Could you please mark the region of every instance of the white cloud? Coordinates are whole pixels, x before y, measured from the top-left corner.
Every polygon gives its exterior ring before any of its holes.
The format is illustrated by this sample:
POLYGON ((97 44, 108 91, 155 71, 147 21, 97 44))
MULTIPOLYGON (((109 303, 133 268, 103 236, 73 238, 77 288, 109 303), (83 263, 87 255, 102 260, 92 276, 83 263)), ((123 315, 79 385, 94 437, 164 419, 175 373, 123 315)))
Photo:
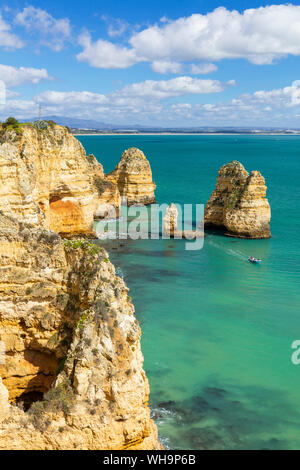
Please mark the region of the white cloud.
POLYGON ((141 53, 151 59, 167 57, 177 60, 189 60, 202 59, 218 60, 226 58, 245 58, 254 63, 270 63, 275 59, 287 54, 300 54, 300 7, 293 5, 273 5, 254 9, 249 9, 241 13, 237 11, 229 11, 225 8, 221 7, 206 15, 196 14, 170 22, 161 26, 154 26, 134 35, 130 41, 137 54, 141 53))
POLYGON ((37 114, 38 109, 35 100, 19 100, 7 99, 4 105, 0 106, 1 116, 1 120, 5 119, 10 116, 14 116, 18 118, 22 118, 31 117, 37 114))
POLYGON ((236 59, 243 58, 255 64, 269 64, 287 55, 300 55, 300 6, 289 4, 285 5, 274 5, 246 10, 241 13, 235 10, 230 11, 223 7, 218 8, 208 14, 195 14, 172 21, 165 18, 160 23, 133 34, 127 47, 100 40, 93 42, 90 37, 87 42, 82 42, 83 52, 77 56, 79 60, 84 60, 94 67, 105 68, 122 68, 129 67, 139 62, 144 61, 157 63, 166 61, 171 62, 216 61, 223 59, 236 59))
POLYGON ((211 63, 204 63, 202 64, 191 64, 190 67, 190 73, 193 74, 206 74, 217 71, 218 69, 218 68, 215 64, 211 63))
POLYGON ((6 101, 7 97, 6 88, 4 82, 0 80, 0 105, 4 105, 6 101))
POLYGON ((106 69, 118 69, 127 68, 142 60, 137 58, 134 50, 124 47, 115 45, 111 42, 99 39, 99 40, 93 43, 89 34, 84 32, 79 38, 79 44, 85 49, 77 55, 77 59, 82 62, 88 62, 91 66, 106 69))
MULTIPOLYGON (((216 80, 203 80, 185 76, 169 80, 155 81, 149 80, 128 85, 107 95, 85 91, 78 91, 62 92, 49 90, 36 95, 32 101, 20 100, 7 100, 5 111, 9 114, 15 114, 18 118, 35 116, 38 104, 43 104, 43 115, 71 115, 75 117, 96 118, 106 121, 121 122, 122 119, 126 122, 131 119, 135 122, 139 121, 141 116, 145 119, 157 119, 161 118, 164 107, 163 101, 170 98, 193 94, 217 93, 223 90, 226 85, 216 80)), ((192 107, 188 104, 183 105, 176 103, 177 109, 192 107)))
MULTIPOLYGON (((220 122, 224 125, 233 125, 238 126, 244 124, 257 126, 262 125, 281 125, 285 126, 293 124, 294 128, 298 126, 295 120, 297 111, 300 106, 300 81, 296 80, 289 86, 283 88, 268 91, 264 90, 257 91, 252 94, 245 94, 226 103, 215 103, 197 104, 188 110, 188 115, 194 120, 198 118, 206 119, 210 122, 217 124, 220 122)), ((185 113, 187 117, 186 111, 182 107, 181 112, 182 119, 185 113)))
POLYGON ((53 106, 71 109, 79 107, 89 106, 91 112, 98 106, 105 106, 116 109, 119 108, 130 108, 131 110, 138 109, 142 106, 151 106, 156 109, 159 101, 174 97, 183 96, 189 94, 195 94, 216 93, 222 91, 225 85, 218 81, 208 80, 202 80, 184 76, 173 79, 162 81, 153 81, 149 80, 142 82, 130 84, 121 89, 105 95, 86 91, 73 91, 69 92, 51 91, 46 91, 39 94, 35 97, 36 101, 46 106, 53 106))
POLYGON ((25 67, 16 68, 16 67, 5 65, 0 64, 0 80, 2 80, 8 88, 9 88, 21 85, 25 83, 30 83, 35 84, 39 83, 42 79, 51 79, 46 69, 27 68, 25 67))
POLYGON ((11 27, 5 22, 0 13, 0 46, 7 47, 5 48, 17 49, 22 48, 24 45, 23 41, 20 40, 15 34, 11 33, 11 27))
POLYGON ((58 106, 62 105, 68 107, 73 107, 85 105, 94 105, 105 104, 109 102, 106 96, 101 94, 98 94, 86 91, 78 92, 73 91, 69 92, 46 91, 39 94, 36 98, 39 103, 48 105, 49 106, 53 105, 58 106))
POLYGON ((288 108, 293 107, 300 105, 300 80, 296 80, 289 86, 285 87, 281 89, 276 89, 269 91, 258 91, 254 93, 254 97, 260 102, 270 104, 276 107, 281 107, 283 106, 288 108))
POLYGON ((50 48, 55 51, 59 51, 63 48, 65 41, 69 39, 71 35, 71 27, 69 19, 67 18, 56 19, 46 11, 32 6, 28 6, 23 9, 23 11, 18 13, 15 18, 15 24, 22 26, 31 34, 36 33, 37 32, 40 36, 40 42, 41 44, 50 48))
POLYGON ((20 93, 6 89, 6 98, 15 98, 20 96, 20 93))
POLYGON ((218 67, 214 64, 211 63, 193 64, 186 65, 179 62, 164 60, 154 60, 151 65, 152 70, 160 74, 178 74, 182 73, 185 69, 189 71, 189 73, 193 75, 206 74, 217 71, 218 67))
MULTIPOLYGON (((274 90, 261 90, 251 94, 245 94, 226 102, 211 103, 207 102, 194 104, 187 102, 176 102, 177 97, 181 97, 187 94, 202 93, 206 86, 206 91, 211 92, 213 85, 203 84, 207 80, 200 80, 189 77, 178 77, 184 80, 149 81, 128 85, 122 89, 106 95, 84 91, 80 92, 65 92, 49 91, 38 94, 32 101, 8 99, 5 107, 0 108, 3 119, 9 115, 15 115, 19 118, 27 117, 31 118, 36 115, 39 103, 43 104, 43 112, 44 116, 53 115, 70 116, 89 119, 95 119, 106 122, 129 124, 141 123, 156 126, 160 125, 173 127, 178 126, 251 126, 255 127, 272 125, 297 127, 300 107, 300 81, 296 80, 289 86, 274 90), (173 97, 173 101, 166 101, 173 97)), ((215 90, 227 85, 217 82, 215 90)))
POLYGON ((128 26, 129 26, 127 22, 119 18, 114 18, 106 15, 102 15, 101 18, 104 21, 108 24, 108 35, 111 37, 121 36, 128 28, 128 26))
POLYGON ((181 73, 182 69, 182 64, 178 63, 179 62, 161 61, 154 61, 152 64, 152 70, 156 72, 162 74, 172 73, 174 74, 181 73))
POLYGON ((204 94, 221 92, 225 89, 224 84, 217 80, 203 80, 186 76, 182 76, 173 79, 157 81, 150 80, 125 86, 121 92, 122 95, 140 97, 148 97, 156 99, 163 99, 191 94, 204 94))

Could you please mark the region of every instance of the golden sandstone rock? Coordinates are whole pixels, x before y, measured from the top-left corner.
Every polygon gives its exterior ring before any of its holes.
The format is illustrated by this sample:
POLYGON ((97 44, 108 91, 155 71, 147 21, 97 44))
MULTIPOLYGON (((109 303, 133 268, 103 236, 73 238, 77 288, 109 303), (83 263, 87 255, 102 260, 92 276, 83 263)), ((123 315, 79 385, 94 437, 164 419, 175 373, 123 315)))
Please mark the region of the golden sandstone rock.
POLYGON ((178 211, 176 206, 174 203, 170 203, 172 204, 167 208, 165 216, 163 219, 163 232, 165 236, 175 237, 173 235, 177 232, 178 228, 178 211))
POLYGON ((143 368, 143 357, 140 345, 140 331, 126 285, 116 274, 106 252, 98 245, 82 240, 63 240, 57 233, 67 237, 93 235, 93 219, 111 216, 112 205, 117 217, 120 206, 120 195, 117 185, 105 178, 102 166, 93 155, 87 157, 81 144, 66 128, 50 123, 48 129, 40 130, 29 124, 14 130, 3 130, 0 134, 0 301, 0 344, 6 347, 5 363, 0 359, 0 449, 160 449, 156 427, 151 419, 148 405, 149 387, 143 368))
POLYGON ((183 238, 191 240, 205 237, 204 232, 197 230, 180 230, 178 227, 178 210, 175 204, 171 203, 170 207, 167 207, 165 216, 163 219, 163 234, 165 237, 176 238, 180 239, 183 238))
POLYGON ((6 345, 6 363, 0 365, 0 412, 0 449, 160 449, 156 428, 150 417, 148 404, 149 386, 143 367, 143 358, 140 345, 140 330, 125 283, 116 273, 104 249, 86 241, 64 241, 54 232, 30 226, 0 214, 0 340, 6 345), (25 411, 14 403, 25 403, 25 411))
POLYGON ((156 202, 154 193, 156 186, 152 180, 152 172, 149 162, 143 152, 136 148, 131 148, 123 152, 120 162, 114 170, 106 176, 107 179, 118 186, 121 196, 126 197, 128 206, 139 204, 148 205, 156 202))
POLYGON ((250 175, 245 169, 242 164, 237 161, 232 162, 222 166, 218 173, 216 188, 213 192, 205 208, 205 225, 225 228, 227 231, 226 235, 242 238, 271 238, 270 227, 271 212, 269 203, 266 197, 266 191, 265 180, 259 171, 252 171, 250 175))
POLYGON ((106 176, 104 174, 103 167, 97 160, 94 155, 90 155, 87 157, 90 165, 90 171, 92 175, 92 181, 98 192, 99 197, 100 201, 96 211, 93 218, 97 220, 105 218, 116 218, 120 216, 121 197, 118 189, 117 185, 107 180, 106 176))
POLYGON ((120 197, 116 186, 106 181, 102 167, 93 156, 86 156, 83 146, 72 134, 67 128, 51 123, 46 130, 40 130, 29 124, 21 127, 18 133, 14 130, 2 131, 0 150, 0 208, 5 214, 14 216, 20 221, 49 229, 66 236, 89 235, 93 234, 93 218, 106 216, 108 202, 112 203, 119 211, 120 197))

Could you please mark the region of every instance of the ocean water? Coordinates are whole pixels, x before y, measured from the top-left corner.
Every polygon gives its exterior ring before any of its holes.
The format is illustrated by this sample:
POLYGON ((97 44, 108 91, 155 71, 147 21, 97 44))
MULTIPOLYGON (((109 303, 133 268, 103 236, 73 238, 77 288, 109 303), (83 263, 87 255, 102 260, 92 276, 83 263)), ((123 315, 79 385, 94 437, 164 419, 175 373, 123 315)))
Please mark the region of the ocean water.
POLYGON ((133 146, 142 149, 150 161, 157 188, 156 193, 158 203, 206 203, 215 185, 217 172, 221 165, 235 159, 241 161, 248 170, 260 170, 266 179, 272 212, 272 238, 268 240, 242 240, 226 237, 219 233, 208 232, 202 251, 185 251, 183 240, 140 240, 108 243, 109 255, 130 288, 142 330, 142 347, 145 359, 145 368, 150 382, 152 415, 157 424, 162 442, 171 449, 300 449, 300 367, 291 363, 292 342, 300 338, 300 277, 299 254, 300 230, 300 136, 221 136, 80 136, 81 141, 89 153, 94 153, 107 172, 111 171, 119 161, 123 150, 133 146), (249 254, 263 259, 259 267, 246 262, 249 254))

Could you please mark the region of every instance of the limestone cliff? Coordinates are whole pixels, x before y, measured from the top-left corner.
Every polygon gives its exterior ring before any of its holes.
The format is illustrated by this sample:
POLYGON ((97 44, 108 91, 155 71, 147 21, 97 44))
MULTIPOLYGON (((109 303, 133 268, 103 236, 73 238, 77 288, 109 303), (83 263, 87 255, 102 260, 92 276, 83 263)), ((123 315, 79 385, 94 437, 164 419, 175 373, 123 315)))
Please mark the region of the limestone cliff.
POLYGON ((156 186, 152 180, 152 172, 149 162, 143 152, 136 148, 131 148, 123 152, 120 162, 112 172, 107 175, 107 179, 118 186, 121 196, 126 197, 128 205, 141 204, 145 205, 155 203, 155 195, 154 193, 156 186))
POLYGON ((0 449, 154 449, 159 447, 156 428, 151 419, 148 404, 149 386, 142 366, 143 358, 140 347, 140 329, 134 314, 134 309, 123 280, 117 276, 105 250, 97 245, 82 241, 63 241, 56 233, 43 229, 30 227, 0 213, 0 341, 4 342, 6 349, 6 362, 0 366, 0 440, 0 449))
POLYGON ((205 208, 205 222, 206 226, 216 226, 225 228, 227 231, 227 235, 243 238, 271 238, 270 227, 271 212, 269 203, 266 197, 266 191, 265 180, 259 171, 252 171, 250 175, 245 169, 242 164, 237 161, 232 162, 222 166, 218 173, 216 188, 213 192, 205 208))
POLYGON ((0 161, 0 209, 7 215, 13 214, 19 221, 45 227, 65 236, 75 236, 79 234, 89 235, 93 233, 93 224, 94 216, 105 216, 107 203, 110 199, 119 209, 119 195, 117 187, 106 182, 101 165, 97 165, 94 156, 87 157, 83 147, 67 128, 51 123, 47 129, 41 130, 29 124, 21 126, 17 129, 1 130, 0 161))

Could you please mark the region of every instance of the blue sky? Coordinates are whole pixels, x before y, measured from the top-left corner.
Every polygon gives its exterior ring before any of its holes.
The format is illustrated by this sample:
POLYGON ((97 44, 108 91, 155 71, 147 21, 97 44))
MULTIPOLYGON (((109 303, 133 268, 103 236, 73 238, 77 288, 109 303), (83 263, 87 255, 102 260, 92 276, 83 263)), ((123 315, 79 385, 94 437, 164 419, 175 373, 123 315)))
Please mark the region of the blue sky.
POLYGON ((6 89, 6 100, 0 106, 0 120, 12 114, 19 118, 32 118, 41 103, 44 115, 58 115, 89 119, 126 126, 131 124, 169 126, 268 126, 300 128, 300 1, 291 3, 254 1, 197 1, 167 0, 144 2, 133 0, 113 0, 109 2, 90 0, 83 2, 65 1, 3 1, 0 7, 0 78, 6 89))

